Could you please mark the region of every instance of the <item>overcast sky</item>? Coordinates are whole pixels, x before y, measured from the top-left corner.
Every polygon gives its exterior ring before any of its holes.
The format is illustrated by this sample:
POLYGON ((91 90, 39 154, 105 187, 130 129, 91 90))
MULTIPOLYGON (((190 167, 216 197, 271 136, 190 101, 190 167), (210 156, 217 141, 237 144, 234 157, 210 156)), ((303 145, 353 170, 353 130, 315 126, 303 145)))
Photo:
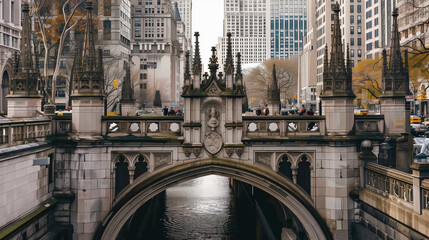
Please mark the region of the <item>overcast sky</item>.
MULTIPOLYGON (((202 63, 204 67, 204 71, 208 71, 207 67, 211 53, 211 47, 216 45, 218 41, 218 37, 221 37, 223 34, 223 17, 224 11, 223 7, 224 1, 222 0, 192 0, 192 15, 193 13, 192 20, 193 25, 192 28, 193 32, 199 31, 200 35, 200 49, 202 57, 202 63)), ((195 41, 193 37, 192 42, 193 46, 195 41)))

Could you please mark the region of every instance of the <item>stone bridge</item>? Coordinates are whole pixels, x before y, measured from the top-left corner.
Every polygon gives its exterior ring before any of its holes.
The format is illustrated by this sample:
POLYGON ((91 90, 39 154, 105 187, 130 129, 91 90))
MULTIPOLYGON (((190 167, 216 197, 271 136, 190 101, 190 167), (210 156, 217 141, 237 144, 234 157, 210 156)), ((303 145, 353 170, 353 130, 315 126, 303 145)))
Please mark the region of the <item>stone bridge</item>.
MULTIPOLYGON (((37 72, 32 64, 29 32, 24 31, 26 43, 21 45, 21 63, 16 66, 8 99, 8 118, 1 118, 0 126, 0 239, 17 239, 51 238, 60 237, 78 239, 114 239, 130 216, 149 199, 173 185, 194 178, 211 174, 217 174, 250 184, 264 191, 282 203, 297 219, 308 239, 428 239, 429 233, 429 165, 426 155, 420 155, 415 162, 412 156, 412 139, 409 135, 409 109, 404 98, 408 91, 408 65, 403 63, 399 44, 397 22, 395 14, 389 68, 385 60, 383 67, 381 115, 354 116, 351 65, 344 57, 339 22, 339 7, 337 3, 334 8, 333 42, 329 60, 326 47, 322 101, 322 116, 278 116, 279 101, 275 96, 268 97, 268 106, 273 113, 269 116, 242 116, 243 100, 246 96, 239 54, 235 68, 232 56, 231 42, 228 41, 225 75, 217 75, 218 64, 215 49, 209 63, 210 74, 202 75, 197 33, 191 78, 188 53, 182 96, 184 100, 184 116, 136 116, 128 69, 123 85, 120 116, 105 116, 103 84, 102 54, 96 55, 90 20, 86 27, 84 48, 74 71, 72 98, 73 112, 71 116, 55 116, 53 105, 44 105, 44 112, 40 112, 41 98, 37 90, 37 72)), ((278 93, 275 69, 268 89, 270 93, 278 93)), ((29 23, 29 9, 27 4, 24 13, 24 25, 29 23)), ((292 230, 286 239, 297 239, 292 230)), ((92 7, 90 2, 87 6, 89 20, 92 7)), ((387 59, 385 50, 382 55, 387 59)))

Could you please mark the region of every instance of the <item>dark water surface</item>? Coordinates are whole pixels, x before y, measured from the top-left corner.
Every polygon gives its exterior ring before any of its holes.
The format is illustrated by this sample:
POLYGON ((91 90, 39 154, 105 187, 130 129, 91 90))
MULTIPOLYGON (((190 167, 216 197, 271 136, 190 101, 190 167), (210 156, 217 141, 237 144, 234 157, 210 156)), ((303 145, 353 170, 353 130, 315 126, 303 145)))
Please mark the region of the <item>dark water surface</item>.
POLYGON ((255 228, 256 220, 253 209, 245 202, 237 199, 234 195, 230 187, 228 178, 214 175, 210 175, 188 181, 167 189, 165 194, 158 196, 156 203, 149 206, 148 204, 140 211, 136 212, 136 216, 130 226, 128 233, 125 239, 241 239, 255 239, 255 228), (153 212, 154 209, 159 211, 153 212))

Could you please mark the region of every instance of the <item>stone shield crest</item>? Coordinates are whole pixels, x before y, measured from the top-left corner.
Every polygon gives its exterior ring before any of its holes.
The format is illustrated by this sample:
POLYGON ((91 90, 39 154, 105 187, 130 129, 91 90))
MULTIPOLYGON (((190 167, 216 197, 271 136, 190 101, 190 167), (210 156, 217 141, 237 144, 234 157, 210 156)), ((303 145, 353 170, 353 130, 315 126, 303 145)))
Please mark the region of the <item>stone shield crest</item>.
POLYGON ((206 137, 204 144, 206 151, 213 155, 217 153, 221 150, 223 142, 222 141, 222 137, 216 132, 210 132, 206 137))

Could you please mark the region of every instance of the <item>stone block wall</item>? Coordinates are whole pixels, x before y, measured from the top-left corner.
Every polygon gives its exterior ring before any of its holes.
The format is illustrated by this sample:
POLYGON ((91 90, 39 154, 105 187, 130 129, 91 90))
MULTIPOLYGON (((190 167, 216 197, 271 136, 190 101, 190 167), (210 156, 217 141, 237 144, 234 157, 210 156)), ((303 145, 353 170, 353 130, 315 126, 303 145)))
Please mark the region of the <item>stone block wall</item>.
POLYGON ((49 183, 49 168, 46 166, 33 166, 33 159, 45 157, 54 152, 55 150, 46 146, 41 149, 32 149, 32 151, 17 151, 11 152, 6 156, 0 156, 0 211, 1 215, 0 220, 0 228, 18 219, 52 196, 53 183, 49 183))

